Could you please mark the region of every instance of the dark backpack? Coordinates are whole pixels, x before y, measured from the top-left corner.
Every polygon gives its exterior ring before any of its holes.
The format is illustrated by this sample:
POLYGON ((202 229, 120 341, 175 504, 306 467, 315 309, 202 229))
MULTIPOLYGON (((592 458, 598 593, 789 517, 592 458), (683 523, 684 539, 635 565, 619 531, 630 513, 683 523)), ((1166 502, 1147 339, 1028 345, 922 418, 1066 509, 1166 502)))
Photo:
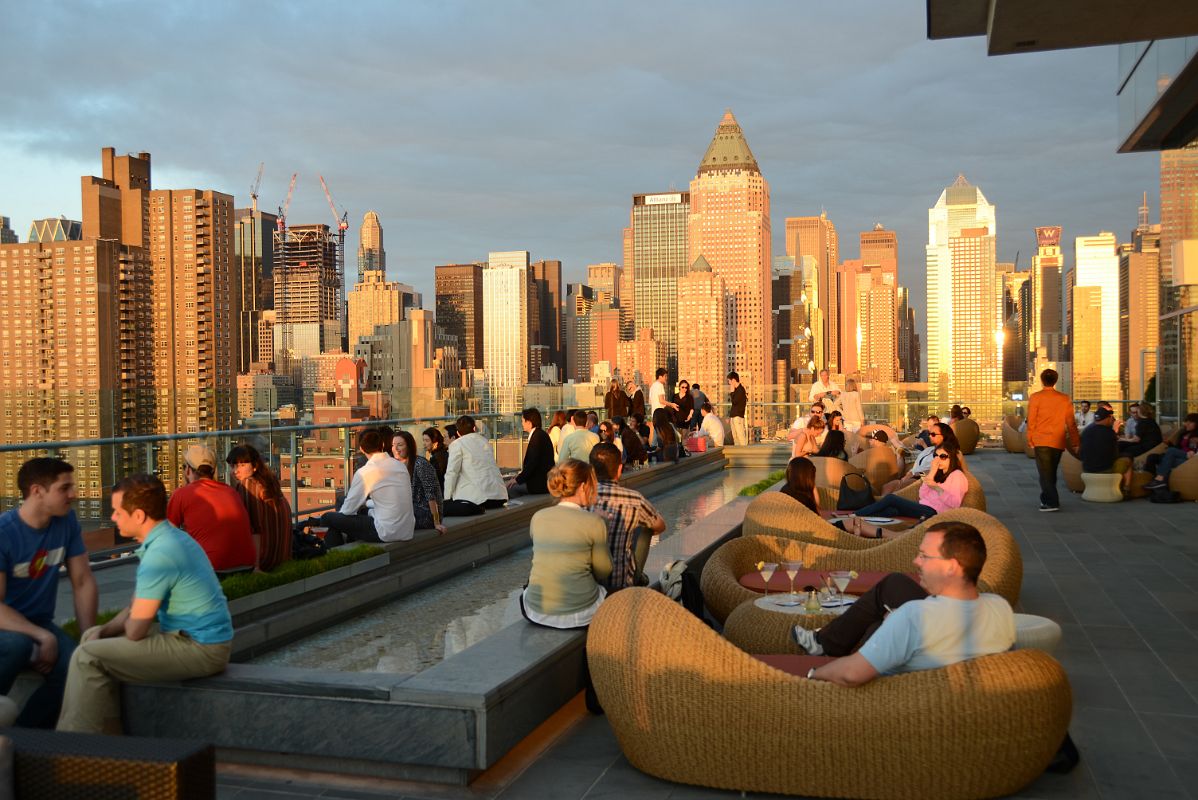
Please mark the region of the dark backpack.
POLYGON ((294 529, 292 540, 292 558, 298 560, 304 560, 323 556, 329 551, 324 540, 301 529, 294 529))
POLYGON ((1151 490, 1149 497, 1150 502, 1164 504, 1181 503, 1182 499, 1179 493, 1171 490, 1166 486, 1162 486, 1151 490))

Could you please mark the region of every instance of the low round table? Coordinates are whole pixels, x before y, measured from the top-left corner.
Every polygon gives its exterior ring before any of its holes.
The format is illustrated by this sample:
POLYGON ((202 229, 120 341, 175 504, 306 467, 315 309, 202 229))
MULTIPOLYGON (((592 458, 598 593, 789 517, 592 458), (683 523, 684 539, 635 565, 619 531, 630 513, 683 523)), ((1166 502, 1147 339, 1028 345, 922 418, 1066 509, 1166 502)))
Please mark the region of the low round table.
POLYGON ((723 629, 724 638, 746 652, 753 654, 791 654, 802 653, 791 637, 791 630, 797 624, 813 630, 823 627, 844 611, 823 609, 821 613, 808 613, 800 606, 788 608, 769 604, 775 596, 771 595, 744 601, 729 614, 723 629))

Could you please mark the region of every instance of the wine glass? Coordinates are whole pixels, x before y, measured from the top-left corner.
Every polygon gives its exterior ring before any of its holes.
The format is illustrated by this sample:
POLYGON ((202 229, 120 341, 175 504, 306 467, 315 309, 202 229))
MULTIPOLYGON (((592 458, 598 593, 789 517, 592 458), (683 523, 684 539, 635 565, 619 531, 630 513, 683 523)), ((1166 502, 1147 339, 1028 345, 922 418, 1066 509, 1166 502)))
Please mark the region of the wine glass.
POLYGON ((759 570, 763 580, 765 595, 768 595, 768 584, 778 567, 777 563, 767 562, 762 564, 759 570))
POLYGON ((839 605, 844 605, 844 594, 851 580, 851 571, 845 570, 837 570, 830 573, 832 579, 838 592, 840 599, 839 605))
POLYGON ((794 582, 797 575, 802 566, 801 562, 790 561, 785 562, 784 567, 790 583, 790 594, 795 596, 794 582))

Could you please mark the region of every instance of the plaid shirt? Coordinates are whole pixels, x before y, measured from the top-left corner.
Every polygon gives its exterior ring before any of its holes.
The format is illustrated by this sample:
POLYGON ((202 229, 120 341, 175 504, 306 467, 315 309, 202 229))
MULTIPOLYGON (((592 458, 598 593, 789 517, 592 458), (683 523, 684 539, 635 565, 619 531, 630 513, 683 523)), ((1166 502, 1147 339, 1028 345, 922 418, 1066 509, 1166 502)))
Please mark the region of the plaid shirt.
POLYGON ((650 528, 661 518, 655 508, 637 491, 620 486, 612 482, 599 482, 597 498, 592 510, 604 518, 608 529, 608 544, 613 564, 613 568, 607 584, 609 591, 614 591, 634 585, 636 568, 633 553, 633 534, 638 527, 650 528))

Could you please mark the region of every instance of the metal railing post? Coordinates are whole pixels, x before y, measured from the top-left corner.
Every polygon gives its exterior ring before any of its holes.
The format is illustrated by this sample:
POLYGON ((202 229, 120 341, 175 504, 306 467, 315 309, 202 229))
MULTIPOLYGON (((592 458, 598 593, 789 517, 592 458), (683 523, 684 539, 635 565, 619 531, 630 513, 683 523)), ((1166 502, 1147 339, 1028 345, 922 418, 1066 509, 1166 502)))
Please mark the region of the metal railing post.
POLYGON ((146 473, 151 475, 155 474, 155 445, 151 442, 147 442, 145 445, 146 463, 146 473))
POLYGON ((298 516, 299 512, 298 503, 298 482, 297 478, 298 464, 297 460, 298 454, 298 439, 296 431, 292 431, 289 436, 290 456, 290 487, 291 505, 294 515, 298 516))
POLYGON ((347 491, 349 487, 352 479, 351 459, 352 453, 350 442, 350 428, 346 427, 343 431, 343 442, 344 446, 343 465, 343 486, 347 491))

